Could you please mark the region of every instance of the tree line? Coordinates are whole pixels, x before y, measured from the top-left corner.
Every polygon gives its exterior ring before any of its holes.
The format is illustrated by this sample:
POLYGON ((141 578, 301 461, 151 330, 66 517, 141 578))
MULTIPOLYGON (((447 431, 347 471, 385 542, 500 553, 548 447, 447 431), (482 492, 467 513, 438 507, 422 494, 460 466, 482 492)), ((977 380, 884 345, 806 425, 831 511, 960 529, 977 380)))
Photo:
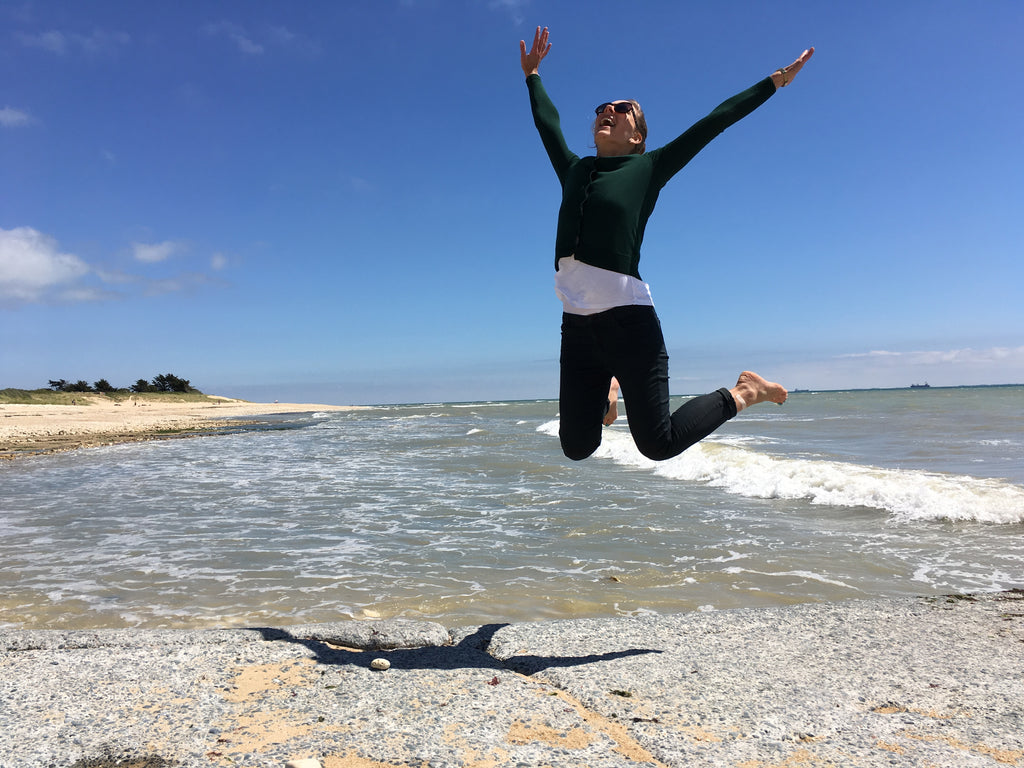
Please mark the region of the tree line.
POLYGON ((145 393, 150 392, 201 393, 198 389, 192 387, 189 381, 169 373, 155 376, 151 381, 140 379, 128 388, 115 388, 104 378, 90 384, 82 379, 74 383, 63 379, 55 380, 49 380, 48 385, 50 389, 59 392, 106 393, 125 392, 145 393))

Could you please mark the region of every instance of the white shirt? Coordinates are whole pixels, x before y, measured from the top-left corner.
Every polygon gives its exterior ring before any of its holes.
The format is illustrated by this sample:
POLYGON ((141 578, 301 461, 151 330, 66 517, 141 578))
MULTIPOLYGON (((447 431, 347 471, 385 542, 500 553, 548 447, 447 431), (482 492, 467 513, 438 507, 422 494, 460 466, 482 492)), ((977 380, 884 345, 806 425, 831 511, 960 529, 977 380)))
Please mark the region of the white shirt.
POLYGON ((634 305, 653 306, 653 301, 648 284, 634 277, 577 261, 573 256, 559 258, 555 279, 555 290, 566 313, 580 315, 592 315, 615 307, 634 305))

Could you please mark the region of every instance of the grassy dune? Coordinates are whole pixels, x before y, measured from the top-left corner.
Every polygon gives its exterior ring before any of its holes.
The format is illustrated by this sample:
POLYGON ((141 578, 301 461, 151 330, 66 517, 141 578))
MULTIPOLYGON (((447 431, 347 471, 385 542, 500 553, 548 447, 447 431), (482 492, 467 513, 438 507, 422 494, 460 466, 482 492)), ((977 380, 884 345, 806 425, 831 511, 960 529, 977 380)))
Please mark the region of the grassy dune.
POLYGON ((125 402, 132 398, 138 402, 161 403, 208 402, 212 403, 223 402, 229 399, 198 393, 167 393, 163 392, 145 393, 135 393, 124 391, 108 393, 59 392, 48 389, 26 390, 9 388, 0 390, 0 404, 63 405, 87 406, 98 403, 110 403, 125 402))

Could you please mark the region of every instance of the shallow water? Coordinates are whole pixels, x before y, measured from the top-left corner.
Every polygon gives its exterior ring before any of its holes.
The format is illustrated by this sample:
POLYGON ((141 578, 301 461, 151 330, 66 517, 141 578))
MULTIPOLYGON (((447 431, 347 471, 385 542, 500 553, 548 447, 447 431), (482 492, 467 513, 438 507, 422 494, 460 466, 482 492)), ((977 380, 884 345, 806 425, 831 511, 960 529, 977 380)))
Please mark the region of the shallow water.
POLYGON ((409 406, 272 418, 261 429, 187 440, 122 445, 19 460, 0 467, 0 626, 50 628, 255 626, 372 617, 428 618, 450 626, 550 618, 675 612, 883 596, 995 590, 1024 586, 1024 387, 798 393, 783 407, 765 404, 745 412, 710 439, 668 462, 656 464, 637 454, 621 417, 594 458, 572 464, 558 451, 556 404, 550 401, 409 406))

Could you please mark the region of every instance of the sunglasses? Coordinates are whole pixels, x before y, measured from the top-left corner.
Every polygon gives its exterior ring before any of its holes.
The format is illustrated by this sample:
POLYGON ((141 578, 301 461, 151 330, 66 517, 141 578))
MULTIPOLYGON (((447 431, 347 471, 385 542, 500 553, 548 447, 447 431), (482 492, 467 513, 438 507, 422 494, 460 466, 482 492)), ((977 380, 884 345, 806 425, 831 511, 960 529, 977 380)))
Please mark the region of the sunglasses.
POLYGON ((616 113, 623 114, 628 114, 633 112, 633 105, 629 102, 621 101, 616 103, 606 102, 601 104, 595 108, 595 114, 600 115, 605 111, 607 107, 611 106, 616 113))

